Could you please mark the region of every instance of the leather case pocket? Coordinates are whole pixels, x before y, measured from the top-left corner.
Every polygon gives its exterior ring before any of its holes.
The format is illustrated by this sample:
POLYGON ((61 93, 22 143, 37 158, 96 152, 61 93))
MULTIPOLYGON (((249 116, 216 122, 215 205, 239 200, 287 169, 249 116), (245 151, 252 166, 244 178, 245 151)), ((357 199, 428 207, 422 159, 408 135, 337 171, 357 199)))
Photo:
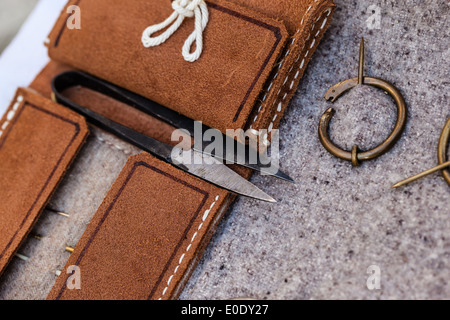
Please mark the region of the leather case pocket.
POLYGON ((35 223, 61 179, 83 143, 88 133, 86 123, 82 117, 28 89, 19 89, 11 105, 0 123, 0 274, 2 273, 35 223))
POLYGON ((186 19, 178 31, 162 45, 146 49, 141 42, 142 33, 149 26, 165 20, 173 11, 169 0, 118 0, 114 1, 102 0, 91 1, 83 0, 70 1, 69 5, 78 4, 82 13, 82 28, 78 30, 67 30, 66 25, 67 14, 63 14, 50 35, 49 52, 53 59, 90 73, 144 96, 191 118, 202 121, 207 125, 223 131, 244 127, 253 105, 279 56, 287 38, 287 32, 282 22, 276 21, 256 12, 223 0, 211 0, 207 2, 210 16, 208 25, 204 32, 204 49, 200 59, 193 63, 185 61, 181 53, 181 49, 186 39, 194 28, 194 19, 186 19), (112 23, 105 23, 106 19, 112 23))
POLYGON ((243 128, 268 129, 269 133, 278 126, 287 107, 313 54, 330 23, 335 6, 332 0, 210 0, 206 2, 210 13, 210 20, 204 32, 204 50, 200 59, 193 63, 186 62, 181 55, 181 48, 194 27, 194 19, 186 19, 178 31, 162 45, 145 49, 141 42, 142 31, 150 25, 164 21, 173 11, 169 0, 146 1, 142 0, 95 1, 71 0, 68 5, 79 5, 82 13, 82 30, 70 30, 66 28, 67 12, 63 11, 48 39, 49 55, 55 60, 85 71, 154 100, 189 117, 221 130, 243 128))
POLYGON ((255 103, 253 110, 248 120, 247 127, 259 130, 264 129, 268 131, 270 141, 272 130, 278 128, 291 99, 294 95, 305 71, 326 31, 330 24, 335 7, 333 0, 233 0, 233 1, 265 14, 270 17, 284 22, 289 34, 285 47, 278 61, 261 92, 259 97, 255 103))
POLYGON ((130 158, 97 212, 92 219, 87 229, 63 270, 68 272, 59 277, 48 299, 79 300, 116 299, 144 299, 163 300, 176 298, 190 274, 223 212, 230 200, 227 192, 177 169, 144 153, 130 158), (66 284, 71 281, 73 266, 77 266, 82 285, 78 290, 73 290, 66 284))

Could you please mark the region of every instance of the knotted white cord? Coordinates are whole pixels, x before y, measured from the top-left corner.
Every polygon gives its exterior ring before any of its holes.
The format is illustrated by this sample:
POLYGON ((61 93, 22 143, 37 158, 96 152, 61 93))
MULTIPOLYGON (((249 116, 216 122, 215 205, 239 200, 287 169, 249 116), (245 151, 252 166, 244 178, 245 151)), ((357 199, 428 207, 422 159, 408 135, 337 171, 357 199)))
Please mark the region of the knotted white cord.
POLYGON ((199 59, 203 49, 203 32, 207 25, 209 20, 209 15, 207 6, 204 0, 174 0, 172 3, 172 7, 175 11, 163 22, 146 28, 142 36, 142 43, 146 48, 160 45, 170 38, 178 29, 186 18, 190 18, 195 17, 195 30, 186 40, 182 49, 182 53, 186 61, 193 62, 199 59), (151 37, 151 35, 166 28, 166 27, 171 26, 163 33, 156 37, 151 37), (196 49, 192 54, 190 50, 195 40, 196 44, 196 49))

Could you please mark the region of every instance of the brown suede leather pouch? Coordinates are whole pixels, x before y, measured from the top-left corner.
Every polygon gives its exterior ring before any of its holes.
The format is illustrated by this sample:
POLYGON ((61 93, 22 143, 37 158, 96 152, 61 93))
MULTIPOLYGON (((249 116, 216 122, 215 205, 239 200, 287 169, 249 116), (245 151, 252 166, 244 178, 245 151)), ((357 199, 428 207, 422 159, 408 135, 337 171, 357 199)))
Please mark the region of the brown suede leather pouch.
POLYGON ((208 0, 210 19, 204 35, 205 48, 200 59, 194 63, 186 62, 181 54, 182 45, 194 28, 194 19, 187 19, 176 33, 167 41, 158 47, 146 48, 141 43, 142 32, 149 26, 161 22, 171 14, 172 8, 168 0, 118 0, 114 1, 104 0, 89 1, 85 0, 74 0, 69 3, 79 5, 82 13, 82 28, 73 33, 65 27, 67 16, 63 14, 50 35, 49 53, 52 58, 92 74, 147 97, 194 119, 201 120, 210 126, 221 130, 243 128, 250 112, 286 41, 287 33, 282 23, 224 0, 208 0), (104 23, 110 19, 110 23, 104 23))
MULTIPOLYGON (((74 68, 87 72, 147 97, 194 119, 221 130, 241 128, 267 129, 271 131, 277 127, 311 57, 330 22, 334 7, 333 0, 207 0, 210 20, 204 34, 204 48, 201 58, 193 63, 184 61, 181 50, 185 40, 193 29, 193 19, 187 19, 171 38, 158 47, 144 48, 141 42, 141 35, 145 28, 166 19, 173 11, 169 0, 125 0, 105 1, 70 0, 68 5, 79 5, 82 13, 82 30, 66 29, 67 11, 63 11, 49 37, 49 54, 53 60, 30 85, 44 96, 50 96, 50 79, 60 71, 74 68)), ((230 193, 185 173, 145 153, 138 156, 131 157, 92 220, 47 299, 175 299, 179 295, 224 213, 234 198, 230 193), (81 290, 69 290, 66 286, 68 266, 80 266, 82 281, 81 290)), ((173 128, 120 103, 82 88, 73 88, 66 93, 72 100, 136 130, 168 143, 173 128)), ((240 170, 244 176, 250 176, 248 171, 240 170)))
POLYGON ((141 36, 146 27, 164 21, 173 11, 169 0, 117 0, 113 2, 106 0, 87 1, 83 0, 71 0, 68 5, 78 5, 82 13, 82 30, 66 28, 67 15, 64 10, 49 37, 49 53, 52 59, 82 70, 121 86, 175 110, 189 117, 221 130, 244 128, 248 122, 254 129, 276 127, 289 100, 296 88, 303 72, 327 26, 334 6, 331 0, 313 0, 243 1, 207 0, 210 19, 204 34, 204 50, 199 60, 193 63, 186 62, 181 55, 181 48, 194 27, 194 19, 186 19, 178 31, 162 45, 146 49, 141 42, 141 36))
POLYGON ((14 100, 0 123, 0 236, 0 274, 2 273, 31 229, 53 193, 67 168, 74 158, 88 134, 86 123, 82 117, 63 107, 58 105, 28 89, 19 89, 14 100))

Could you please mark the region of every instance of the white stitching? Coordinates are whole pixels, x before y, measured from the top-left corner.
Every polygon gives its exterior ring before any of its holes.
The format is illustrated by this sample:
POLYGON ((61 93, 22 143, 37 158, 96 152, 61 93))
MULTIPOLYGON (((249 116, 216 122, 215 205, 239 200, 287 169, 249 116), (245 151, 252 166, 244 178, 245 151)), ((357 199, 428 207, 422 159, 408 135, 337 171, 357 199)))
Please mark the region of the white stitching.
MULTIPOLYGON (((195 239, 198 234, 198 230, 193 236, 186 250, 181 256, 179 260, 179 262, 175 269, 173 273, 169 278, 167 282, 167 284, 163 291, 161 298, 158 299, 160 300, 165 295, 173 278, 177 272, 186 255, 186 254, 191 248, 195 239)), ((209 209, 206 210, 202 218, 202 222, 203 221, 200 225, 198 229, 199 231, 203 226, 203 222, 205 222, 211 212, 211 211, 217 202, 220 198, 220 197, 221 196, 217 195, 214 201, 211 205, 209 209)))
POLYGON ((7 113, 5 122, 2 125, 0 132, 0 137, 2 136, 4 132, 10 124, 14 117, 20 105, 24 98, 20 94, 16 99, 16 100, 11 110, 7 113))
MULTIPOLYGON (((331 7, 321 13, 320 18, 327 12, 327 16, 318 31, 315 35, 311 45, 309 49, 313 48, 316 42, 316 39, 325 26, 328 19, 327 17, 331 14, 331 7)), ((271 82, 268 88, 263 100, 258 110, 258 113, 250 126, 250 129, 253 129, 253 125, 257 120, 262 109, 262 104, 265 100, 271 89, 274 81, 277 77, 274 77, 271 82)), ((307 58, 311 50, 307 50, 303 60, 301 61, 300 67, 295 76, 294 79, 290 85, 290 91, 293 87, 303 68, 305 64, 305 58, 307 58)), ((287 55, 290 51, 289 48, 287 52, 281 61, 278 69, 280 69, 283 64, 285 59, 286 59, 287 55)), ((269 133, 275 124, 273 120, 269 125, 269 133)), ((287 76, 282 86, 284 86, 287 82, 289 78, 290 74, 289 72, 287 76)), ((287 93, 285 93, 280 104, 283 105, 283 101, 287 98, 287 93)), ((277 109, 278 114, 282 109, 279 105, 277 109)), ((302 55, 301 54, 297 57, 296 62, 299 60, 302 55)), ((316 24, 313 24, 312 30, 314 30, 316 24)), ((308 35, 308 41, 312 35, 308 35)), ((312 8, 310 5, 307 12, 312 8)), ((276 99, 273 104, 280 100, 276 99)), ((303 18, 300 25, 303 25, 303 18)), ((300 28, 297 31, 298 34, 300 32, 300 28)), ((304 45, 301 51, 302 52, 305 46, 304 45)), ((278 71, 276 75, 278 77, 278 71)), ((291 45, 295 42, 293 41, 291 45)), ((317 0, 314 1, 317 2, 317 0)))

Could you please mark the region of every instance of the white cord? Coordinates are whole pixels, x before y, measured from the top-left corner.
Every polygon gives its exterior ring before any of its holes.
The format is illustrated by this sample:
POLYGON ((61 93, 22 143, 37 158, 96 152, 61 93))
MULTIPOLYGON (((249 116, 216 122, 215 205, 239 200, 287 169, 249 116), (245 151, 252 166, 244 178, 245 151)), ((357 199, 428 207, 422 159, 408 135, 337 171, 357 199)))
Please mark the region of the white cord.
POLYGON ((186 40, 182 49, 182 53, 186 61, 193 62, 200 58, 203 48, 203 32, 207 25, 209 20, 209 15, 207 6, 204 0, 174 0, 172 3, 172 7, 175 11, 163 22, 146 28, 142 36, 142 43, 146 48, 160 45, 170 38, 178 29, 186 18, 190 18, 195 17, 195 29, 191 35, 186 40), (166 28, 169 27, 164 33, 156 37, 151 37, 151 35, 166 28), (195 52, 191 53, 191 48, 194 42, 196 42, 196 48, 195 52))

